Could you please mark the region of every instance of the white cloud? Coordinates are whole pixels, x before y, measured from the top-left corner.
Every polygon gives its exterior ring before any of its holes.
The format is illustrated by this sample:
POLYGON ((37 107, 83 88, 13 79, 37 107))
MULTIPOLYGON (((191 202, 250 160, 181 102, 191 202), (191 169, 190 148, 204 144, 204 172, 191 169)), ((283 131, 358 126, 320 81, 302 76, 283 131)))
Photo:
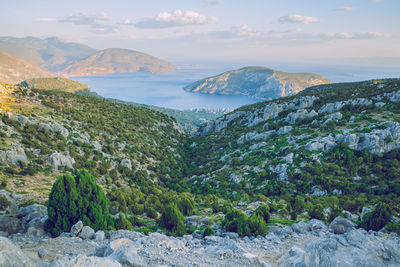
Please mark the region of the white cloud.
POLYGON ((166 28, 182 26, 195 25, 202 25, 212 23, 216 23, 217 19, 213 17, 208 17, 193 11, 188 10, 184 11, 178 9, 171 12, 160 12, 156 17, 143 19, 135 24, 136 27, 143 28, 166 28))
POLYGON ((290 23, 311 24, 310 23, 318 22, 319 21, 318 18, 310 16, 304 16, 296 14, 293 14, 288 16, 283 16, 278 19, 279 22, 283 24, 290 23))
POLYGON ((243 39, 250 38, 258 36, 261 36, 261 32, 258 31, 252 28, 245 24, 237 27, 233 27, 227 30, 209 32, 204 35, 206 35, 210 37, 213 37, 221 39, 243 39))
POLYGON ((35 21, 44 22, 54 22, 58 20, 55 18, 51 18, 43 17, 41 18, 36 18, 35 21))
POLYGON ((341 11, 346 12, 355 10, 355 8, 350 6, 343 6, 345 7, 340 7, 333 10, 336 11, 341 11))
POLYGON ((104 23, 105 22, 111 21, 110 17, 106 14, 105 13, 97 14, 89 14, 80 13, 76 14, 73 14, 59 20, 58 21, 62 23, 73 23, 79 25, 99 25, 104 23))
POLYGON ((104 13, 96 14, 91 14, 80 13, 76 14, 73 14, 63 18, 56 20, 60 23, 72 23, 76 25, 89 25, 89 32, 100 34, 106 34, 115 33, 119 31, 119 26, 113 24, 111 19, 108 15, 104 13))
POLYGON ((208 4, 214 5, 218 5, 223 3, 225 1, 221 0, 201 0, 204 2, 208 4))

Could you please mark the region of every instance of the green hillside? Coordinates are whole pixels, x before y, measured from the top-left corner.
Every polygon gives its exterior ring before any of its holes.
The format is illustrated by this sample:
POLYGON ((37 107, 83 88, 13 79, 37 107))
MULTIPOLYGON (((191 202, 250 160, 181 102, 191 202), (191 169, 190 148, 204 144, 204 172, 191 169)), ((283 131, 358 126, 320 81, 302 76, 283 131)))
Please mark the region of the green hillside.
POLYGON ((24 87, 31 89, 46 90, 56 90, 68 92, 74 92, 84 90, 90 90, 89 86, 79 82, 64 78, 59 77, 56 77, 52 78, 35 78, 26 80, 21 83, 24 87))

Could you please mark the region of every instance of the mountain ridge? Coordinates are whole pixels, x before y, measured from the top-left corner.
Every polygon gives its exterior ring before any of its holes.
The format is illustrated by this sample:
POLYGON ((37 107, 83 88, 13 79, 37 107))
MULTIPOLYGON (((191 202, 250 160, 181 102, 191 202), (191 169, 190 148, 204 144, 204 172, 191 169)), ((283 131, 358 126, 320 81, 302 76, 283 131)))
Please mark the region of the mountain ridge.
POLYGON ((242 95, 266 100, 295 94, 308 87, 325 83, 332 83, 322 76, 310 73, 287 73, 264 67, 250 66, 226 72, 218 75, 202 79, 184 87, 185 91, 201 93, 235 95, 242 95))

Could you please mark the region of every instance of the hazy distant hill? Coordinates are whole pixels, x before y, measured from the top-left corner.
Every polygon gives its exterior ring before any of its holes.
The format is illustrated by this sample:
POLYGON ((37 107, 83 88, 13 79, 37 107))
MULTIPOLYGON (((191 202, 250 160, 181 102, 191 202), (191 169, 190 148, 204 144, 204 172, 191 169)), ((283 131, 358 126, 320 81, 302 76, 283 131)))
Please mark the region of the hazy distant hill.
POLYGON ((308 73, 287 73, 278 71, 263 67, 245 67, 240 69, 226 72, 219 75, 203 79, 185 87, 184 90, 192 92, 195 92, 211 94, 234 95, 241 95, 253 97, 261 99, 272 99, 295 94, 310 86, 330 83, 332 82, 319 75, 308 73))
POLYGON ((137 72, 162 73, 174 70, 175 66, 168 62, 144 53, 132 50, 115 48, 110 48, 95 53, 87 58, 77 62, 66 68, 63 73, 68 76, 86 76, 100 74, 124 72, 137 72))
POLYGON ((87 85, 79 82, 64 78, 59 77, 55 77, 53 78, 35 78, 26 80, 21 83, 23 86, 31 89, 48 90, 56 90, 69 92, 73 92, 85 90, 90 90, 90 87, 87 85))
POLYGON ((4 82, 13 84, 18 83, 26 79, 36 77, 47 77, 52 76, 52 74, 38 66, 34 63, 21 59, 13 57, 6 53, 0 51, 0 80, 4 82))
POLYGON ((41 67, 53 72, 57 72, 65 68, 73 62, 87 57, 97 51, 97 50, 82 44, 76 43, 66 42, 56 37, 44 39, 33 37, 18 38, 12 37, 0 37, 0 51, 4 51, 15 57, 21 58, 35 63, 41 67))

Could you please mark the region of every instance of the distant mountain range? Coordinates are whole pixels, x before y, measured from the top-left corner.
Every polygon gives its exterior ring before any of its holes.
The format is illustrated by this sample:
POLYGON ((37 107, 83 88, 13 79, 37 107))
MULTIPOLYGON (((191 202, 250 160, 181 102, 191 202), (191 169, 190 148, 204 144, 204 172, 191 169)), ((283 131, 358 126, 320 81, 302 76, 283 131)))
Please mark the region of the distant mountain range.
MULTIPOLYGON (((102 50, 98 50, 79 43, 66 42, 56 37, 44 39, 33 37, 18 38, 12 37, 0 37, 0 51, 6 52, 10 56, 27 61, 47 71, 46 76, 51 76, 51 73, 61 76, 85 76, 99 74, 122 72, 139 72, 164 73, 176 69, 175 65, 147 54, 132 50, 114 48, 102 50)), ((12 83, 15 81, 20 82, 27 78, 43 77, 43 75, 35 75, 31 72, 32 76, 28 76, 15 80, 1 79, 4 81, 12 83)), ((12 62, 8 58, 7 65, 12 62)), ((18 70, 15 66, 13 69, 18 70)), ((27 75, 29 72, 24 71, 27 75)), ((0 65, 3 64, 0 60, 0 65)))
POLYGON ((0 50, 8 53, 12 56, 36 63, 39 66, 53 72, 59 72, 74 62, 85 58, 99 50, 95 49, 82 44, 76 43, 66 42, 56 37, 44 39, 33 37, 18 38, 12 37, 0 37, 0 50))
POLYGON ((274 99, 280 97, 296 94, 306 88, 317 85, 332 83, 331 81, 322 76, 310 73, 286 73, 263 67, 246 67, 239 69, 226 72, 219 75, 203 79, 184 87, 185 91, 210 94, 233 95, 240 95, 252 97, 265 100, 274 99))
POLYGON ((9 83, 17 83, 22 81, 28 78, 35 77, 45 77, 54 76, 52 73, 40 67, 34 63, 21 59, 13 57, 6 53, 0 51, 0 80, 9 83))
POLYGON ((87 76, 99 74, 129 72, 165 73, 176 69, 174 65, 168 62, 147 54, 136 51, 125 49, 112 48, 103 50, 97 52, 82 60, 75 62, 62 71, 66 76, 87 76))

